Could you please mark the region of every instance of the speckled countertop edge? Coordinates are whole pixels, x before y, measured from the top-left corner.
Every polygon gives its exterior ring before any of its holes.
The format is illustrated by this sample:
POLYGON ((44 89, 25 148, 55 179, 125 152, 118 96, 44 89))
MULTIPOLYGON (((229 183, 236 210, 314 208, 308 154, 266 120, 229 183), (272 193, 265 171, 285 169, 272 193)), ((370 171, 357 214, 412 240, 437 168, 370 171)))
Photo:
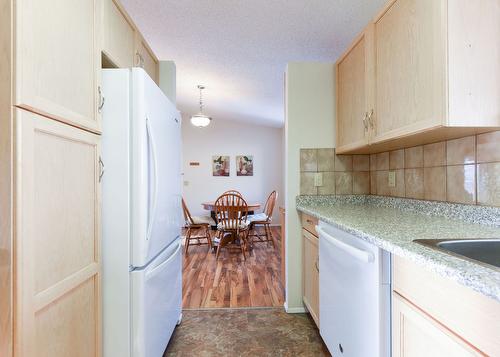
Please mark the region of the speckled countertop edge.
POLYGON ((500 270, 488 267, 424 246, 412 241, 423 237, 411 233, 411 223, 401 228, 401 234, 397 231, 398 225, 391 225, 391 232, 373 228, 378 220, 385 220, 387 215, 420 220, 428 219, 437 224, 436 232, 438 236, 442 227, 452 227, 452 232, 447 232, 447 238, 475 238, 500 237, 500 211, 495 208, 439 203, 437 208, 433 206, 434 202, 424 201, 423 205, 417 200, 396 199, 374 196, 360 196, 298 196, 296 203, 297 209, 358 237, 396 255, 409 259, 444 277, 449 278, 482 294, 500 302, 500 270), (351 215, 363 215, 363 223, 341 217, 344 210, 351 215), (373 210, 372 214, 374 221, 370 221, 366 214, 367 210, 373 210))

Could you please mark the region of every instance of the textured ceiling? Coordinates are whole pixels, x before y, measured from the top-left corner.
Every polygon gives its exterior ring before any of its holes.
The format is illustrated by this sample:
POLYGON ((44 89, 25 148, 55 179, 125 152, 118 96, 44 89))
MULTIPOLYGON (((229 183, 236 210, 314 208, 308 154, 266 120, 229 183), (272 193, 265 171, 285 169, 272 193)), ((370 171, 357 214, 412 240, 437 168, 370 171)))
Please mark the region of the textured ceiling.
POLYGON ((197 113, 198 91, 196 87, 200 83, 207 87, 204 94, 206 104, 205 113, 216 119, 238 120, 273 126, 282 126, 284 121, 283 96, 283 73, 288 62, 303 61, 334 62, 343 51, 381 7, 386 0, 138 0, 122 0, 123 4, 160 60, 174 60, 177 68, 177 100, 179 109, 186 115, 197 113))

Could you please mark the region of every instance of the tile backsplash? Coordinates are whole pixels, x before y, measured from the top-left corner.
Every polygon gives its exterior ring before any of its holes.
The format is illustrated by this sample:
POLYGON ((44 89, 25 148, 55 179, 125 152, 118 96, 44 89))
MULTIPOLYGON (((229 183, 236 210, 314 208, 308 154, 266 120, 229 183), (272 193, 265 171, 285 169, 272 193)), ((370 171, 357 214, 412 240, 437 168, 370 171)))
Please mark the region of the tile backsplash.
POLYGON ((346 194, 370 194, 370 160, 369 155, 336 155, 334 148, 324 148, 322 149, 301 149, 300 154, 300 191, 302 195, 317 195, 346 194), (314 178, 317 173, 321 173, 323 185, 318 187, 314 185, 314 178))
POLYGON ((302 195, 359 194, 369 194, 470 204, 493 206, 500 206, 500 131, 488 133, 387 152, 368 155, 336 155, 333 148, 317 149, 300 149, 300 172, 301 178, 300 191, 302 195), (321 173, 323 185, 318 187, 314 185, 315 173, 321 173), (389 186, 389 175, 395 175, 395 186, 389 186))

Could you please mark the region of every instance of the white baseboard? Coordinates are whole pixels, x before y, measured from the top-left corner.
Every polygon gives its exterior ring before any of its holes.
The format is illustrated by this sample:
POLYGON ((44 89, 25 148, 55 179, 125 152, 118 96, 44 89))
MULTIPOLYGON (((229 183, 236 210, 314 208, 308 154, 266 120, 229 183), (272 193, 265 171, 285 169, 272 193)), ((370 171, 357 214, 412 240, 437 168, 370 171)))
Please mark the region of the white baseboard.
POLYGON ((287 303, 285 300, 284 307, 286 312, 291 314, 298 313, 305 313, 308 311, 304 308, 306 307, 288 307, 287 303))

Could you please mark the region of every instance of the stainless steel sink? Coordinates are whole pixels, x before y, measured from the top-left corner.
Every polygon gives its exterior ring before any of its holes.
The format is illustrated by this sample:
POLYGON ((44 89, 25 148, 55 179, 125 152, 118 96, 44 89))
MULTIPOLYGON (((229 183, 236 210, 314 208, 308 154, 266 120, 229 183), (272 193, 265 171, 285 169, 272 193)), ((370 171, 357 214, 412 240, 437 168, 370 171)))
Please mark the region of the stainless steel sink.
POLYGON ((413 240, 420 244, 442 251, 478 262, 500 268, 500 239, 464 239, 448 240, 426 239, 413 240))

